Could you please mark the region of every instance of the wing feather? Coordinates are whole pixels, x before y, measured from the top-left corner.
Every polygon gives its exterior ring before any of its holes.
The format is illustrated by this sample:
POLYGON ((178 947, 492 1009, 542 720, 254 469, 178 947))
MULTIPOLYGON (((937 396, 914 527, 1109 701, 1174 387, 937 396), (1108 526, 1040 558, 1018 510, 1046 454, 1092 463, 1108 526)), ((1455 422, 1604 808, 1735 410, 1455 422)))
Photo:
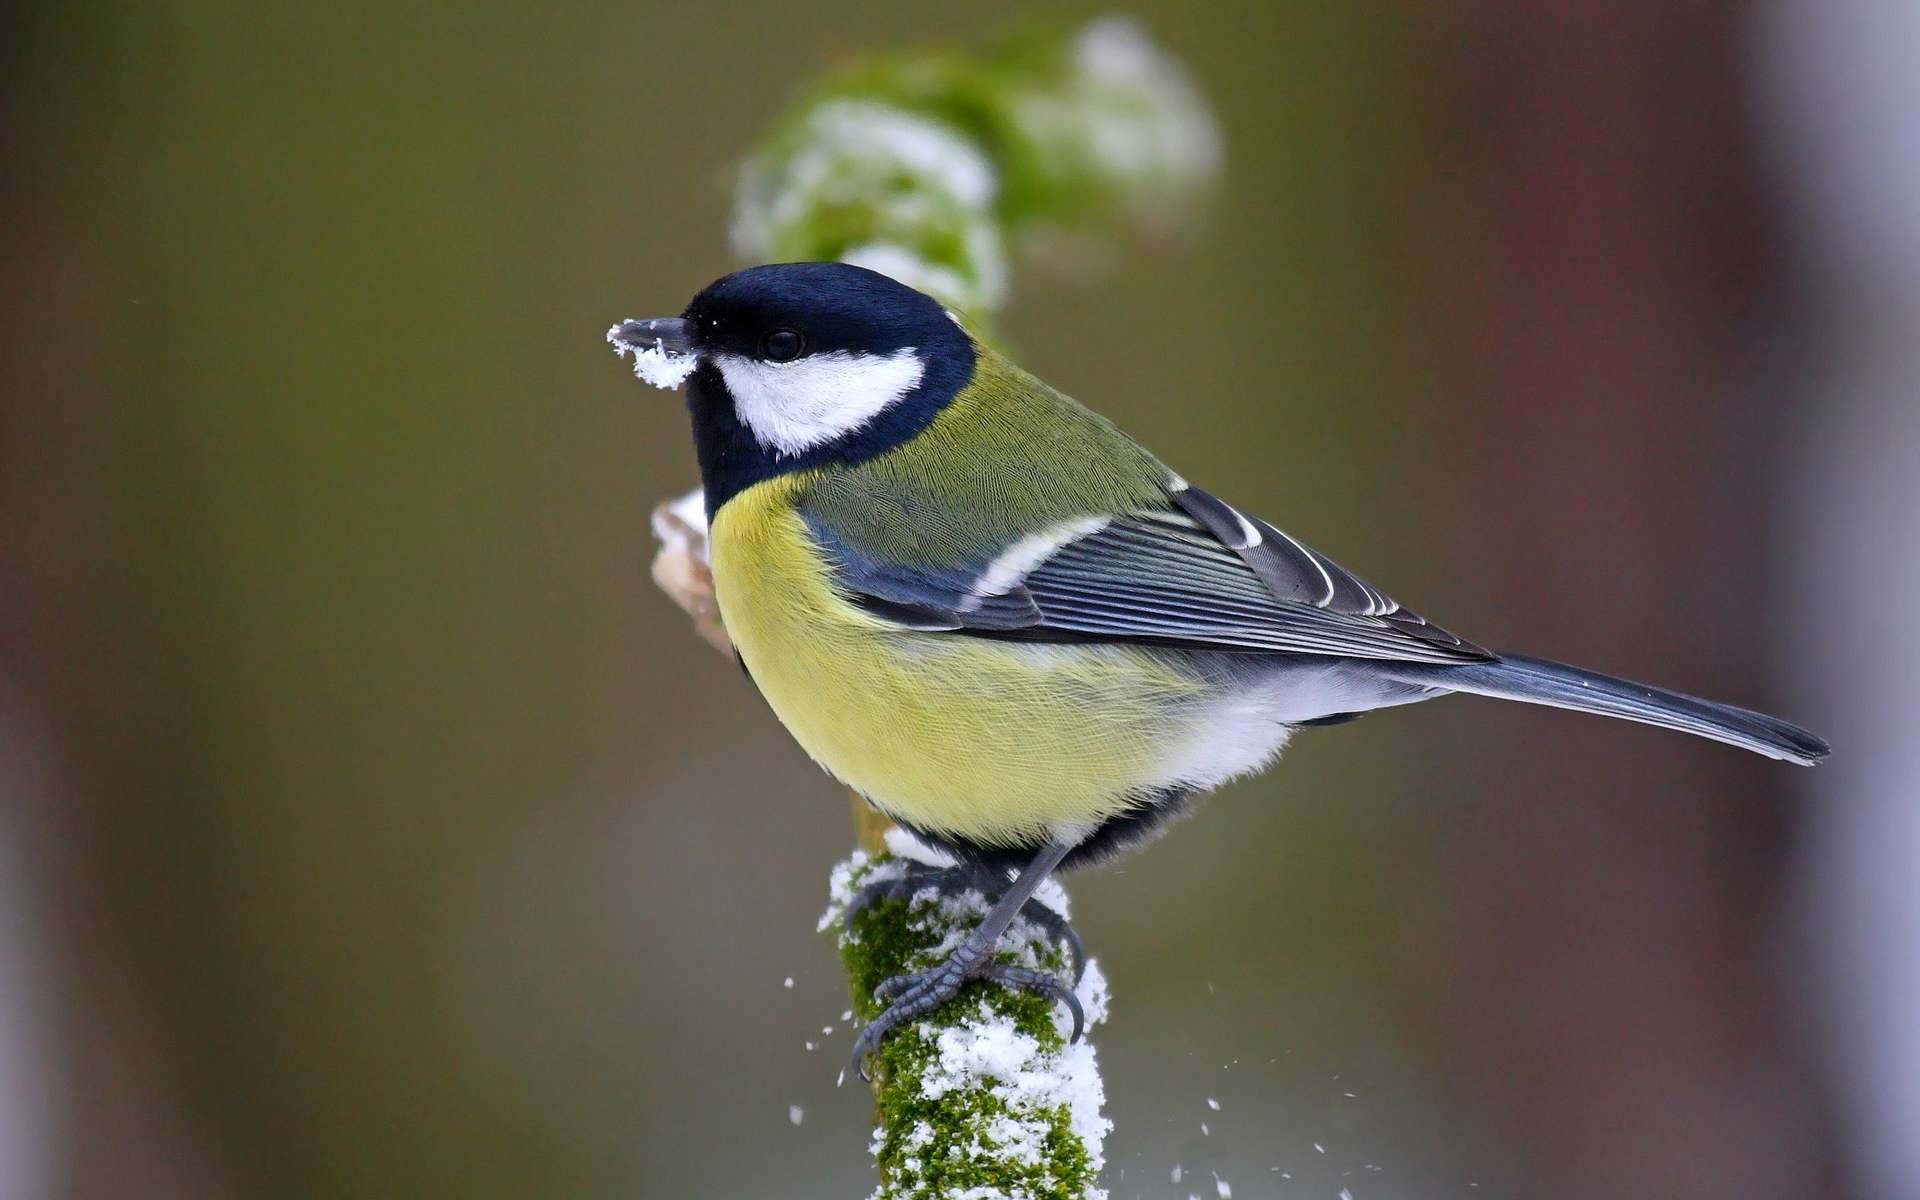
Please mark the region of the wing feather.
POLYGON ((805 513, 845 592, 868 612, 913 630, 1050 641, 1128 641, 1199 648, 1439 663, 1490 659, 1488 652, 1433 625, 1297 540, 1189 485, 1175 484, 1166 508, 1074 518, 1015 547, 991 547, 972 560, 944 569, 907 568, 863 553, 817 513, 805 513))

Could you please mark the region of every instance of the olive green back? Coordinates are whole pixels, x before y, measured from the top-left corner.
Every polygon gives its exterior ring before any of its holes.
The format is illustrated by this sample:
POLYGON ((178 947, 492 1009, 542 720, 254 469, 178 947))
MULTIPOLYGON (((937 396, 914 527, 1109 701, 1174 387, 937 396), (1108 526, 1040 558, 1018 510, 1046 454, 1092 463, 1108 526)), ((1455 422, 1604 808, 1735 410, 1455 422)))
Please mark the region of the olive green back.
POLYGON ((993 557, 1023 536, 1069 518, 1163 505, 1170 473, 1158 460, 1106 420, 982 346, 973 378, 934 422, 917 438, 855 468, 828 472, 810 479, 796 499, 805 510, 831 527, 846 544, 874 557, 920 568, 949 568, 993 557))

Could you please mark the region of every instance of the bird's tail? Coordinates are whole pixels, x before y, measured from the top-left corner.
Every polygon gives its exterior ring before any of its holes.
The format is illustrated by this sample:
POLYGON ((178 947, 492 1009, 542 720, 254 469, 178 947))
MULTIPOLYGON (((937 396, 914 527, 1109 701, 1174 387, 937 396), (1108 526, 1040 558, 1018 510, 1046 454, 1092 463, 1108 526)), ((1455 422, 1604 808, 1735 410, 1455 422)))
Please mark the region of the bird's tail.
POLYGON ((1620 718, 1713 739, 1779 760, 1808 766, 1828 756, 1829 744, 1810 731, 1762 713, 1633 682, 1560 663, 1516 655, 1503 655, 1496 661, 1450 665, 1392 664, 1387 670, 1403 682, 1620 718))

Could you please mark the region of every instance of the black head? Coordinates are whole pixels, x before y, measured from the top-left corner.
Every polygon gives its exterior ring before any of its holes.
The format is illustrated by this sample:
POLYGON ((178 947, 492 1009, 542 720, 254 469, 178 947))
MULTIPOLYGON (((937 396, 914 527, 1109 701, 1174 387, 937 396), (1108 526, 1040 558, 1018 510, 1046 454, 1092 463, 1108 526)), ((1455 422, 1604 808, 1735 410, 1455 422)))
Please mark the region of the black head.
POLYGON ((697 355, 699 364, 688 380, 688 398, 710 515, 740 490, 781 473, 828 463, 854 464, 884 452, 920 433, 971 377, 976 356, 972 340, 955 318, 933 299, 877 272, 841 263, 811 262, 757 266, 723 277, 695 296, 678 321, 629 322, 634 342, 697 355))
POLYGON ((804 262, 755 266, 720 278, 697 295, 682 314, 694 349, 779 362, 806 355, 841 352, 886 356, 907 347, 923 350, 935 345, 968 340, 940 304, 926 295, 875 271, 838 262, 804 262), (796 343, 781 334, 797 335, 796 343))

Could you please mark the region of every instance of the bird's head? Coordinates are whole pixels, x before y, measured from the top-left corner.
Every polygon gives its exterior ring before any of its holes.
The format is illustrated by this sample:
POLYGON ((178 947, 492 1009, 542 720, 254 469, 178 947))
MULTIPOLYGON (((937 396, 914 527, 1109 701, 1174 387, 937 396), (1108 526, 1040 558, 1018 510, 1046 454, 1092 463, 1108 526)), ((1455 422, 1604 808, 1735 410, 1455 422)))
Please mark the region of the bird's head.
POLYGON ((875 271, 840 263, 809 262, 756 266, 725 276, 701 291, 678 318, 623 322, 608 333, 615 347, 680 367, 654 382, 685 380, 711 513, 740 489, 784 472, 831 463, 855 464, 899 444, 923 430, 973 375, 977 347, 958 319, 931 298, 875 271))

